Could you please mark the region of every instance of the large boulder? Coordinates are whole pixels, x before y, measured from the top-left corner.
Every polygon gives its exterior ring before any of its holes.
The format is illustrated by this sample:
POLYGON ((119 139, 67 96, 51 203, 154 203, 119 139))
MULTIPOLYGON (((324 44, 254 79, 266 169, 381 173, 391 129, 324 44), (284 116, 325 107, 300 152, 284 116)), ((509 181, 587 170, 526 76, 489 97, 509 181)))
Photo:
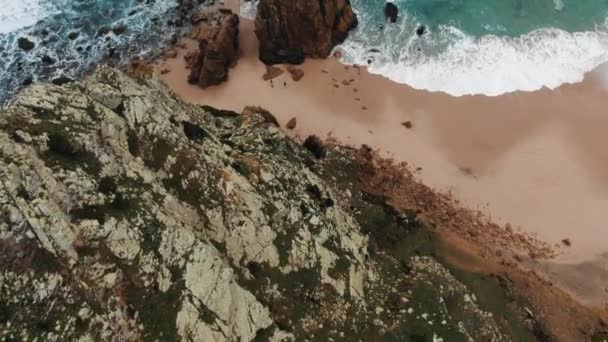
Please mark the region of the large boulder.
POLYGON ((235 64, 238 58, 239 51, 238 36, 239 17, 234 14, 229 14, 223 18, 219 27, 210 28, 204 31, 197 39, 199 43, 198 53, 194 59, 190 75, 188 81, 193 84, 197 84, 204 88, 210 86, 219 84, 228 79, 228 69, 235 64))
POLYGON ((260 60, 267 64, 287 63, 296 64, 303 62, 304 57, 323 58, 327 57, 334 46, 344 41, 349 31, 357 25, 357 19, 348 0, 309 1, 305 0, 261 0, 259 4, 255 24, 255 31, 259 41, 259 50, 260 60))

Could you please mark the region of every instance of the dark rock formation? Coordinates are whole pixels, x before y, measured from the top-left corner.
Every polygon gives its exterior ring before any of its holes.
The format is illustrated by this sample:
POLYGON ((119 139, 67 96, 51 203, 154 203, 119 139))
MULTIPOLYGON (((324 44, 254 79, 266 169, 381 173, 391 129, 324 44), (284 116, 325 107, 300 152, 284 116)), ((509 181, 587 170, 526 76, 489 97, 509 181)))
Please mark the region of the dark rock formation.
POLYGON ((417 28, 416 32, 417 36, 421 36, 425 34, 426 31, 426 27, 423 25, 421 25, 417 28))
POLYGON ((394 3, 388 2, 385 5, 384 11, 385 15, 389 20, 391 23, 395 23, 397 19, 398 15, 398 8, 394 3))
POLYGON ((197 55, 194 59, 188 81, 193 84, 197 84, 204 88, 212 85, 216 85, 228 79, 228 69, 235 64, 238 58, 239 50, 238 42, 239 24, 239 16, 232 14, 225 16, 219 27, 211 28, 207 30, 197 38, 199 41, 199 50, 197 55))
POLYGON ((24 50, 28 51, 34 48, 35 47, 35 43, 25 37, 22 37, 18 39, 17 43, 19 47, 20 48, 24 50))
POLYGON ((326 58, 334 46, 345 40, 349 30, 357 26, 357 19, 348 0, 309 1, 305 0, 261 0, 258 6, 257 16, 255 20, 255 32, 260 42, 259 53, 261 61, 267 64, 276 64, 280 63, 299 64, 303 61, 305 56, 316 58, 326 58))

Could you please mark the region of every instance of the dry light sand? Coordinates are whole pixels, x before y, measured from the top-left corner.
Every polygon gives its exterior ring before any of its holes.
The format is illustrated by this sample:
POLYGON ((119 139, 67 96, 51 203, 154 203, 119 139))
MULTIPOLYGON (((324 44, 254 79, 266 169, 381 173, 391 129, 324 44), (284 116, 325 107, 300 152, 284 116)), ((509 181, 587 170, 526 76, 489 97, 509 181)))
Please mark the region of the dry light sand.
POLYGON ((161 77, 179 94, 188 101, 239 111, 248 105, 260 106, 272 112, 283 125, 292 118, 297 118, 297 128, 289 134, 301 137, 314 134, 324 137, 331 136, 342 143, 356 146, 366 144, 397 161, 405 161, 418 171, 421 181, 437 190, 449 192, 465 206, 479 209, 497 223, 510 225, 559 247, 561 254, 555 261, 534 265, 570 289, 608 294, 608 177, 608 109, 605 105, 608 93, 592 73, 583 83, 529 93, 518 92, 497 97, 472 96, 458 97, 417 90, 368 73, 362 68, 346 67, 333 58, 325 60, 308 60, 301 68, 306 75, 298 82, 294 82, 287 71, 271 83, 261 80, 266 67, 257 59, 257 40, 253 32, 253 22, 242 19, 240 36, 242 56, 236 67, 230 70, 229 82, 204 90, 188 85, 182 50, 177 58, 163 62, 170 71, 161 77), (400 123, 410 121, 414 127, 408 129, 400 123), (569 239, 571 247, 563 246, 562 239, 569 239))

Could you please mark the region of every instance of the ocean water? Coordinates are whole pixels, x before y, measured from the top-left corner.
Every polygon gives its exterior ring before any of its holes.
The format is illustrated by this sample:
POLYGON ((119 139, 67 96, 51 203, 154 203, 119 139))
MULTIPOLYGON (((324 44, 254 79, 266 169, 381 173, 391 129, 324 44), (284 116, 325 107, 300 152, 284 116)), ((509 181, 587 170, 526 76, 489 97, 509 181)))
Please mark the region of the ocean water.
MULTIPOLYGON (((392 0, 401 9, 397 23, 388 23, 384 16, 384 0, 350 0, 359 19, 359 25, 342 45, 335 49, 343 51, 342 63, 367 65, 370 72, 382 75, 396 82, 408 84, 414 88, 445 92, 456 96, 471 94, 497 95, 519 90, 530 91, 545 87, 554 88, 562 84, 582 81, 585 73, 608 61, 608 0, 392 0), (422 24, 426 28, 424 36, 416 36, 416 30, 422 24)), ((136 56, 151 56, 177 35, 179 29, 173 24, 178 14, 177 0, 0 0, 0 104, 4 102, 27 81, 50 80, 59 76, 78 77, 89 71, 101 61, 117 64, 125 63, 136 56), (26 37, 37 45, 32 51, 23 51, 16 46, 19 37, 26 37), (100 34, 100 28, 127 27, 123 34, 100 34), (67 37, 73 32, 79 32, 75 40, 67 37)), ((241 1, 241 14, 251 19, 255 16, 255 1, 241 1)))
POLYGON ((350 0, 359 18, 359 26, 339 49, 343 52, 342 63, 367 65, 372 73, 381 74, 396 82, 408 84, 414 88, 446 92, 455 96, 473 94, 498 95, 519 90, 530 91, 545 87, 554 88, 564 83, 581 82, 585 73, 608 60, 608 0, 399 0, 393 1, 401 11, 397 23, 388 23, 384 15, 384 1, 362 0, 350 0), (416 29, 421 25, 425 25, 426 33, 421 36, 416 36, 416 29))
POLYGON ((9 99, 28 80, 51 80, 59 76, 78 77, 89 71, 99 62, 103 61, 119 65, 124 63, 136 56, 146 56, 154 53, 176 35, 178 30, 174 23, 178 15, 176 0, 0 0, 0 104, 9 99), (26 37, 36 44, 35 48, 29 51, 20 50, 16 41, 21 37, 26 37), (104 33, 106 28, 126 27, 123 33, 104 33), (78 35, 74 39, 74 31, 78 35), (71 32, 73 40, 69 38, 71 32))

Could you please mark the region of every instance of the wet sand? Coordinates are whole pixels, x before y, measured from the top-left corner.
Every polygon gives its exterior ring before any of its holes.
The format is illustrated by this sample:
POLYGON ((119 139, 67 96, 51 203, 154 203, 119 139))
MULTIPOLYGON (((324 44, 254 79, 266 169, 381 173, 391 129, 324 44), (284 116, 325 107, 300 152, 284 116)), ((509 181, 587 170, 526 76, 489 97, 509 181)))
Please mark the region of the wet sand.
POLYGON ((346 67, 333 58, 322 60, 308 60, 301 67, 305 76, 298 82, 293 82, 288 72, 270 82, 261 79, 266 67, 257 60, 257 40, 253 32, 253 22, 242 19, 240 35, 242 56, 236 67, 230 70, 229 82, 204 90, 188 85, 182 50, 176 58, 164 62, 170 71, 161 77, 187 101, 238 111, 249 105, 257 105, 271 111, 282 125, 293 118, 297 118, 297 127, 288 133, 294 136, 305 137, 310 134, 333 138, 342 143, 357 146, 366 144, 397 161, 406 161, 417 173, 422 182, 440 191, 449 192, 466 207, 479 209, 499 224, 506 224, 554 245, 561 254, 551 262, 531 264, 533 268, 544 271, 549 278, 562 284, 571 291, 586 290, 576 280, 568 282, 580 262, 592 271, 574 277, 580 282, 594 283, 593 298, 608 298, 608 285, 603 281, 608 273, 608 224, 605 216, 608 212, 608 150, 605 146, 608 133, 608 110, 604 104, 608 93, 591 73, 583 83, 529 93, 519 92, 496 97, 473 96, 457 97, 417 90, 368 73, 362 68, 346 67), (406 128, 402 123, 410 121, 412 128, 406 128), (567 238, 571 246, 562 243, 567 238))

